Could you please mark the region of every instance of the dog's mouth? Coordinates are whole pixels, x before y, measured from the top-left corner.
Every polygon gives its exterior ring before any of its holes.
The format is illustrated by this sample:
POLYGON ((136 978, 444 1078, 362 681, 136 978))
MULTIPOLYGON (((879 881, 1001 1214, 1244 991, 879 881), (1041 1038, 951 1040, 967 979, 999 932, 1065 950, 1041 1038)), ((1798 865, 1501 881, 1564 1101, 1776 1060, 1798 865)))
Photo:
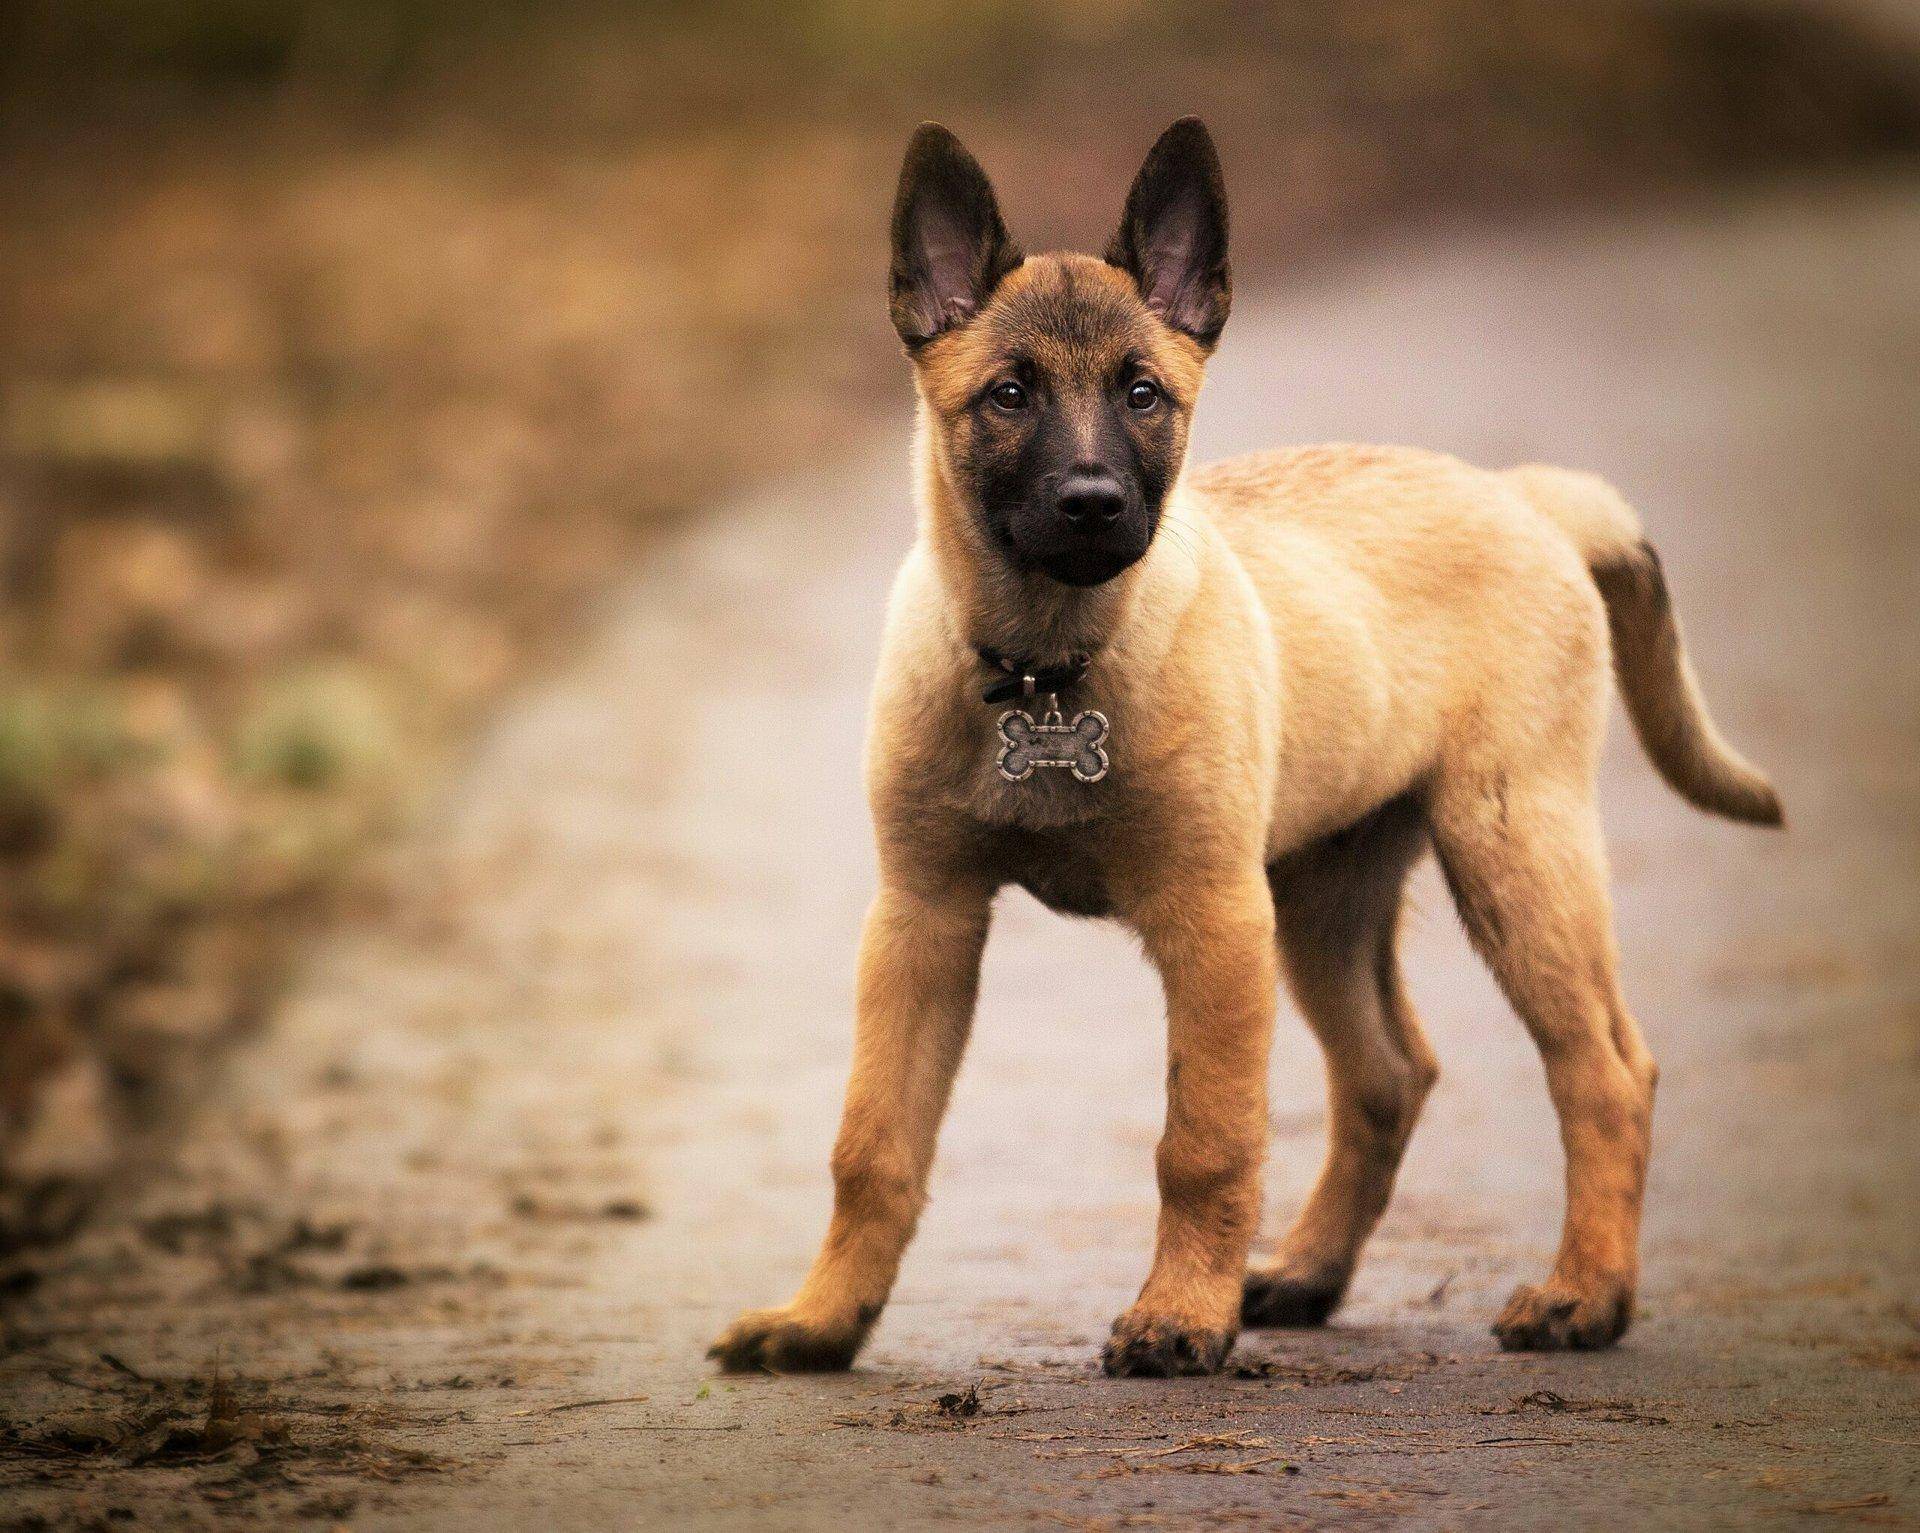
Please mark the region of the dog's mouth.
POLYGON ((1020 572, 1037 573, 1072 588, 1092 588, 1110 581, 1141 560, 1151 544, 1158 518, 1150 513, 1142 520, 1137 509, 1127 520, 1095 530, 1062 529, 1050 520, 1037 526, 1025 525, 1019 511, 989 520, 992 533, 1006 560, 1020 572))
POLYGON ((1058 551, 1033 561, 1031 566, 1058 583, 1077 588, 1092 588, 1116 577, 1143 557, 1145 551, 1143 547, 1136 550, 1106 550, 1090 548, 1058 551))

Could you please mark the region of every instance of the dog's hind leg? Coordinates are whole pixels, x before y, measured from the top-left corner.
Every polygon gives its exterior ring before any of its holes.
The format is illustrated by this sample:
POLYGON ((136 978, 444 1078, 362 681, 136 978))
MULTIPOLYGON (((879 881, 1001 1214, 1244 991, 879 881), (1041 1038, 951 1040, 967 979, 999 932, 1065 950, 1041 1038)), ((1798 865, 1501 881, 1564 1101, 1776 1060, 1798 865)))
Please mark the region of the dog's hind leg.
POLYGON ((1493 1329, 1509 1350, 1601 1347, 1615 1342, 1629 1324, 1638 1271, 1638 1239, 1656 1075, 1655 1064, 1619 994, 1604 854, 1590 787, 1573 787, 1559 774, 1454 774, 1438 785, 1430 801, 1436 848, 1466 928, 1539 1047, 1560 1124, 1565 1154, 1566 1216, 1558 1257, 1546 1283, 1517 1288, 1493 1329))
POLYGON ((1427 843, 1424 813, 1411 799, 1391 803, 1361 823, 1283 860, 1270 871, 1284 971, 1296 1001, 1323 1047, 1329 1080, 1330 1136, 1327 1160, 1308 1202, 1269 1264, 1249 1270, 1243 1292, 1243 1323, 1252 1326, 1314 1325, 1323 1322, 1342 1299, 1364 1244, 1387 1205, 1399 1163, 1438 1066, 1403 988, 1395 949, 1404 880, 1427 843))

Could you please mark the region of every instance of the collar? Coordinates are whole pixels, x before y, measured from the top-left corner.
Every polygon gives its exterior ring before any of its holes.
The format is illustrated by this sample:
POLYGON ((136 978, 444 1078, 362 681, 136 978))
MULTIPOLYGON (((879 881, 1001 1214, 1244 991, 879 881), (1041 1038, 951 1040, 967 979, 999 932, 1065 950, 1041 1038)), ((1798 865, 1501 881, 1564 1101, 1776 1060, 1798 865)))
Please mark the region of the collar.
POLYGON ((1007 656, 985 645, 975 645, 976 653, 984 662, 1005 675, 990 684, 982 694, 982 700, 990 704, 1043 694, 1062 694, 1080 681, 1091 664, 1093 656, 1087 653, 1073 653, 1061 665, 1043 666, 1027 658, 1007 656))

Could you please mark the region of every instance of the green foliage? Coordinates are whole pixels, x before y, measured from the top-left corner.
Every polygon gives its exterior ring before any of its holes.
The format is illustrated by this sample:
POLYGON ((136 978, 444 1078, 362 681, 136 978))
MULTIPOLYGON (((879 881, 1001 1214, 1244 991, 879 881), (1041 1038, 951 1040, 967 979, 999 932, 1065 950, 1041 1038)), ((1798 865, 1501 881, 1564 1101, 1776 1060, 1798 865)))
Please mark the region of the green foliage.
POLYGON ((99 777, 140 758, 144 753, 119 708, 97 687, 83 683, 63 686, 54 684, 13 685, 0 688, 0 803, 33 805, 52 800, 63 785, 78 778, 99 777))
POLYGON ((239 723, 234 740, 234 764, 241 777, 303 790, 321 791, 385 776, 395 764, 399 747, 392 713, 372 683, 358 671, 338 667, 306 669, 271 681, 239 723))

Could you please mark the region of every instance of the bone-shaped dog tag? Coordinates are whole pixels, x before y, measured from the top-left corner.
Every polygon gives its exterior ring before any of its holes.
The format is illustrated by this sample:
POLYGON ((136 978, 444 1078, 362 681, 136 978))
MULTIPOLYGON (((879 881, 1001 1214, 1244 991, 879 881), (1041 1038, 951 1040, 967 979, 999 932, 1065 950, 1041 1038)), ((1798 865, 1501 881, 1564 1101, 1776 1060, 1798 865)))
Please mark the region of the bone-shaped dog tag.
POLYGON ((998 772, 1009 782, 1025 781, 1037 767, 1067 767, 1078 781, 1089 783, 1100 781, 1109 771, 1109 758, 1104 746, 1110 731, 1106 716, 1092 709, 1077 713, 1070 723, 1064 722, 1058 708, 1050 708, 1038 723, 1023 709, 1009 709, 998 719, 998 730, 1004 745, 997 759, 998 772))

